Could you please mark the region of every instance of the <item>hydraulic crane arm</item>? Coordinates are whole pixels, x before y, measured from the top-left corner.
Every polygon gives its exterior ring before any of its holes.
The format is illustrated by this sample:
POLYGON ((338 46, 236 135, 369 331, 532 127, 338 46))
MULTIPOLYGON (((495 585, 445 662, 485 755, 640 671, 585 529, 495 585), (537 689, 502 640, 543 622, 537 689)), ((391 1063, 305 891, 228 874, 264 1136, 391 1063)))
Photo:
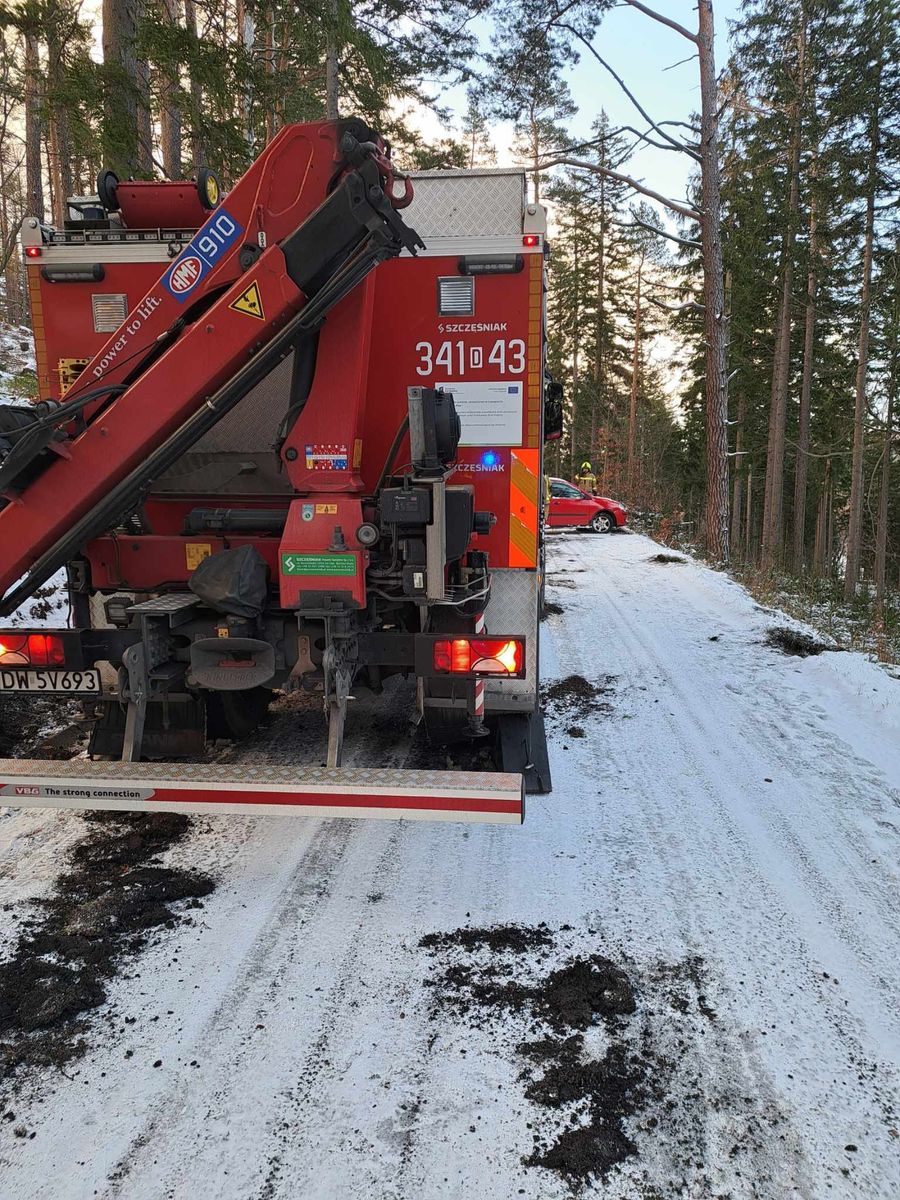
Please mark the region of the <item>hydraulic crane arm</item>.
POLYGON ((382 261, 423 245, 393 208, 393 175, 382 149, 360 123, 322 123, 318 139, 288 127, 276 138, 85 370, 60 407, 39 413, 30 425, 7 436, 12 448, 0 465, 0 592, 0 615, 8 614, 81 549, 82 545, 132 512, 149 483, 189 448, 323 321, 328 312, 382 261))

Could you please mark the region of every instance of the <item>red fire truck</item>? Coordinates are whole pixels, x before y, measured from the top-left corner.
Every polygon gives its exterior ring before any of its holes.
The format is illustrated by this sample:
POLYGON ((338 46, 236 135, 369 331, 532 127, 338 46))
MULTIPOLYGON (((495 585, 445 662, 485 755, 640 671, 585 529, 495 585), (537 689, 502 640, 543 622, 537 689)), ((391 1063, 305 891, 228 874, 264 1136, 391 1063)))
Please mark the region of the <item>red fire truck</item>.
POLYGON ((67 629, 0 629, 0 691, 78 694, 96 717, 87 758, 63 763, 0 762, 0 803, 193 811, 299 812, 521 821, 524 792, 550 789, 538 686, 538 630, 542 569, 542 446, 545 435, 544 318, 545 213, 527 200, 521 170, 397 173, 384 140, 358 120, 286 126, 224 198, 209 171, 190 183, 123 181, 104 171, 95 196, 74 198, 62 230, 25 220, 23 242, 36 346, 39 402, 30 408, 0 407, 0 614, 9 614, 59 569, 66 568, 74 623, 67 629), (493 737, 499 770, 491 772, 364 771, 340 766, 349 696, 397 673, 415 677, 418 714, 434 739, 493 737), (208 734, 244 735, 265 712, 273 692, 317 692, 327 720, 326 761, 291 770, 227 768, 208 759, 208 734))

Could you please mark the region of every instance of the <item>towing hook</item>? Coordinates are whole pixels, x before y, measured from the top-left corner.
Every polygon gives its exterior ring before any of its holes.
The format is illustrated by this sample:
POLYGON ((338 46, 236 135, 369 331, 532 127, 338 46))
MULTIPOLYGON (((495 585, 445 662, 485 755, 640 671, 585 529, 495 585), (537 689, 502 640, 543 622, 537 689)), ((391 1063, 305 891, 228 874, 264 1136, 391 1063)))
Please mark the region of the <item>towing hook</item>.
POLYGON ((391 174, 387 181, 387 195, 392 207, 396 210, 404 209, 410 204, 413 198, 413 187, 412 180, 406 175, 391 174), (403 193, 398 196, 394 194, 394 182, 403 182, 403 193))

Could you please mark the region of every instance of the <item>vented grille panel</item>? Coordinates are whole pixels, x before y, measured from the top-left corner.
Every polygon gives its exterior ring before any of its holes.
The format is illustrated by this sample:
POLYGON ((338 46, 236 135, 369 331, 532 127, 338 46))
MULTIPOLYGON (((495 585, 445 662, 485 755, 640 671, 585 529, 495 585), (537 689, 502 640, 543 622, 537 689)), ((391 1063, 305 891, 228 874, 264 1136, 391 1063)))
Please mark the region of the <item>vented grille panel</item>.
POLYGON ((455 315, 474 315, 475 278, 454 276, 438 278, 438 314, 444 316, 455 315))
POLYGON ((96 294, 92 295, 93 322, 95 331, 99 333, 113 333, 121 326, 128 314, 127 296, 123 294, 96 294))

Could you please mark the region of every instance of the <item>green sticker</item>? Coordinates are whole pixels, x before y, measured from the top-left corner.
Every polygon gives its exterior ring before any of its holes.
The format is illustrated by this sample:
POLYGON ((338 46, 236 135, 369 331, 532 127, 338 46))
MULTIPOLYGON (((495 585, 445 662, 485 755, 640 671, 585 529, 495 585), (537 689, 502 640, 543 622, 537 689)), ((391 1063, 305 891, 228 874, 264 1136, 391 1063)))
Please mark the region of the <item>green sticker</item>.
POLYGON ((298 553, 282 553, 281 558, 282 573, 286 575, 329 575, 352 576, 356 574, 356 555, 348 553, 318 553, 314 554, 298 553))

